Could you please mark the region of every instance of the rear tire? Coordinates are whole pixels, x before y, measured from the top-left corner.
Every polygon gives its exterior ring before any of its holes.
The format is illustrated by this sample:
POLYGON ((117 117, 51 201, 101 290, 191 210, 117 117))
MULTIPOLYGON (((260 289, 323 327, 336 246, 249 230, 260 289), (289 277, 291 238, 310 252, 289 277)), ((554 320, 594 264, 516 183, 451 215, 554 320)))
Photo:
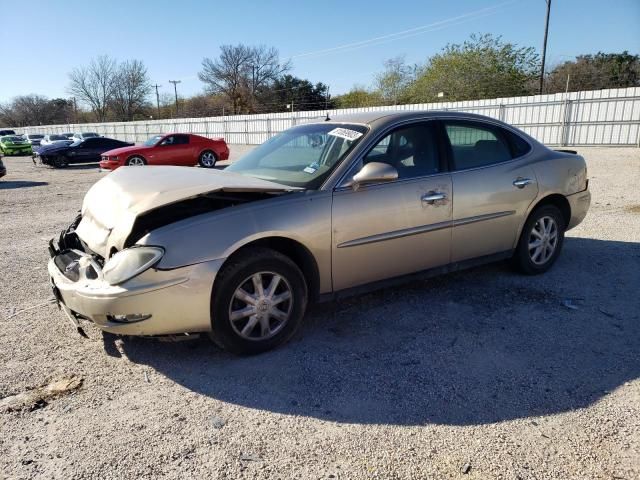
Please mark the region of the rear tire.
POLYGON ((210 150, 206 150, 200 154, 199 161, 199 165, 204 168, 214 168, 218 159, 216 154, 210 150))
POLYGON ((543 273, 550 269, 557 259, 562 249, 566 225, 564 218, 560 210, 553 205, 544 205, 535 209, 529 216, 522 231, 516 250, 512 259, 512 264, 518 271, 530 275, 534 275, 543 273))
POLYGON ((217 276, 212 296, 211 310, 212 326, 211 339, 222 348, 233 353, 246 355, 257 354, 274 348, 284 343, 292 337, 301 324, 307 307, 308 291, 305 279, 301 271, 291 259, 276 251, 266 248, 250 248, 234 257, 225 265, 217 276))
POLYGON ((143 166, 148 165, 146 161, 143 157, 139 156, 133 156, 128 159, 127 158, 126 165, 129 166, 143 166))
POLYGON ((69 163, 67 158, 63 155, 58 155, 53 159, 53 164, 55 168, 65 168, 67 167, 69 163))

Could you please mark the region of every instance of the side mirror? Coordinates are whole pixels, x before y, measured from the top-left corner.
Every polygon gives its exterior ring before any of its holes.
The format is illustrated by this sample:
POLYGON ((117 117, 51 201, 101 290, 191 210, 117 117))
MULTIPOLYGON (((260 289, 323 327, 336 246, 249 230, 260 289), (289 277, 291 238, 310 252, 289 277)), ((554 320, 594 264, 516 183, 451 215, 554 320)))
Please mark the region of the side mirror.
POLYGON ((366 164, 358 173, 353 176, 353 180, 351 185, 354 191, 358 190, 361 185, 392 181, 398 179, 398 173, 397 169, 386 163, 376 162, 372 162, 366 164))

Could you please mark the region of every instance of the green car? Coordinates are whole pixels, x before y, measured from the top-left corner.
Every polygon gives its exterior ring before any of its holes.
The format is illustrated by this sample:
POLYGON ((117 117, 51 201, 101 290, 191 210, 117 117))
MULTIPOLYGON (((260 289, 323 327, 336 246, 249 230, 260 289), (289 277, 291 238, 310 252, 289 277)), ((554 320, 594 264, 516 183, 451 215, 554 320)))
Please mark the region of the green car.
POLYGON ((32 155, 32 148, 30 143, 22 137, 14 135, 8 135, 0 137, 0 152, 6 155, 32 155))

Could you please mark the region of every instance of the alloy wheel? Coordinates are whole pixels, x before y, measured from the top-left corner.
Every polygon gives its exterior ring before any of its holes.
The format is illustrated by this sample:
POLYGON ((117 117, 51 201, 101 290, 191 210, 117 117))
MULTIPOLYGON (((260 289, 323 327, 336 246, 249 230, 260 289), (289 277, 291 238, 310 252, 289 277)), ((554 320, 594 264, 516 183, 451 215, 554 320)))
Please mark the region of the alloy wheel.
POLYGON ((529 236, 528 249, 530 258, 533 263, 537 265, 543 265, 551 258, 556 250, 558 243, 558 227, 555 219, 550 216, 543 216, 535 222, 529 236))
POLYGON ((216 162, 216 158, 214 154, 211 152, 204 152, 201 156, 201 162, 204 167, 210 168, 214 166, 216 162))
POLYGON ((145 164, 144 160, 140 157, 133 157, 128 160, 128 165, 131 166, 144 166, 145 164))
POLYGON ((236 289, 229 305, 229 317, 230 323, 235 333, 244 339, 255 341, 260 341, 268 339, 274 336, 284 328, 291 315, 293 303, 292 289, 286 278, 274 272, 258 272, 247 278, 236 289))

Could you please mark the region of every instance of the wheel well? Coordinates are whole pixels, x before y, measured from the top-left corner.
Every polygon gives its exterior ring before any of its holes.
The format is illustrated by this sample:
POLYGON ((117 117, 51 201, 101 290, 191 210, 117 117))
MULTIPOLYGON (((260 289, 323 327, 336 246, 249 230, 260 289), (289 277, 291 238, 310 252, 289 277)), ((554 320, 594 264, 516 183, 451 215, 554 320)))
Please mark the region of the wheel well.
POLYGON ((126 158, 125 163, 126 163, 132 158, 137 157, 142 158, 146 163, 146 159, 143 155, 136 153, 130 155, 126 158))
POLYGON ((563 216, 565 223, 565 228, 569 225, 571 217, 571 209, 570 205, 568 201, 563 195, 559 194, 553 194, 545 197, 536 204, 535 208, 545 205, 552 205, 557 207, 561 212, 563 216))
POLYGON ((209 152, 213 153, 216 158, 218 158, 218 155, 214 149, 210 148, 204 148, 200 153, 198 156, 199 159, 204 153, 209 152))
POLYGON ((227 260, 249 248, 256 247, 265 247, 276 251, 290 258, 300 269, 306 279, 309 295, 309 302, 315 301, 319 295, 320 282, 318 266, 312 253, 302 244, 294 240, 283 237, 267 237, 269 238, 258 239, 243 246, 231 255, 227 260))

